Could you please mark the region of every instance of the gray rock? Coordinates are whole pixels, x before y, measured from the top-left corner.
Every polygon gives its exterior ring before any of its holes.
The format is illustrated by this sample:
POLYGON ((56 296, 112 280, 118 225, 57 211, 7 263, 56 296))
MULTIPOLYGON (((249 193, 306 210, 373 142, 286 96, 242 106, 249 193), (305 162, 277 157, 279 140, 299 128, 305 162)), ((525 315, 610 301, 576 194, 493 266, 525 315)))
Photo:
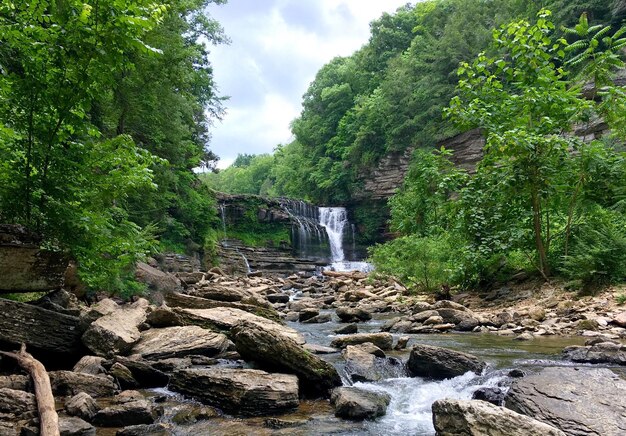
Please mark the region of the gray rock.
POLYGON ((170 436, 172 433, 166 425, 159 423, 155 424, 143 424, 124 427, 116 432, 116 436, 170 436))
POLYGON ((540 372, 514 381, 505 399, 506 407, 557 427, 568 435, 579 436, 587 435, 602 436, 616 436, 626 434, 626 403, 623 396, 626 391, 626 381, 608 369, 555 367, 544 369, 540 372))
POLYGON ((102 357, 96 356, 83 356, 75 365, 72 370, 75 372, 90 374, 95 375, 107 374, 103 364, 106 360, 102 357))
POLYGON ((87 422, 82 419, 77 417, 59 416, 59 426, 60 436, 96 436, 96 428, 87 422))
POLYGON ((387 378, 404 376, 404 367, 401 362, 394 358, 387 357, 381 349, 370 343, 366 343, 353 346, 348 346, 343 350, 342 355, 346 361, 345 370, 348 375, 353 382, 364 381, 378 381, 387 378))
POLYGON ((357 421, 368 420, 373 420, 386 414, 386 410, 389 404, 391 399, 388 394, 378 393, 352 387, 341 387, 333 390, 331 397, 331 404, 335 410, 335 416, 343 418, 357 421))
POLYGON ((563 358, 576 362, 587 363, 600 363, 609 364, 626 365, 626 346, 618 343, 610 342, 601 342, 588 346, 574 346, 566 347, 563 351, 563 358))
POLYGON ((130 370, 125 366, 117 362, 110 367, 109 374, 115 378, 122 389, 134 389, 139 387, 139 383, 135 380, 130 370))
POLYGON ((330 314, 320 314, 318 315, 307 319, 301 322, 303 323, 310 324, 331 322, 332 318, 330 314))
POLYGON ((461 310, 450 308, 440 308, 436 310, 445 323, 455 324, 457 330, 466 331, 470 331, 480 324, 480 320, 469 310, 461 310))
POLYGON ((84 392, 93 397, 108 397, 113 396, 117 388, 112 378, 108 377, 82 373, 78 373, 70 371, 51 371, 49 374, 51 382, 51 386, 54 394, 58 396, 73 396, 78 394, 84 392))
POLYGON ((502 406, 504 403, 505 392, 501 389, 496 387, 482 387, 473 392, 472 397, 473 400, 480 400, 488 402, 497 406, 502 406))
POLYGON ((364 309, 358 308, 345 307, 341 307, 336 310, 336 315, 340 318, 341 322, 351 323, 370 320, 372 317, 370 313, 364 309))
POLYGON ((149 312, 147 316, 146 321, 150 326, 157 328, 161 328, 177 326, 183 326, 182 321, 178 315, 172 310, 166 306, 155 308, 155 309, 149 312))
POLYGON ((415 345, 411 351, 407 366, 413 376, 441 379, 456 377, 470 371, 480 375, 486 366, 485 362, 481 361, 476 357, 470 354, 455 351, 440 347, 424 345, 415 345))
POLYGON ((368 342, 372 343, 383 350, 391 350, 393 345, 393 336, 389 333, 358 333, 338 337, 333 340, 330 345, 331 347, 340 348, 344 348, 350 345, 356 345, 368 342))
POLYGON ((99 410, 93 418, 92 423, 97 426, 102 427, 122 427, 141 424, 152 424, 158 416, 157 413, 146 399, 138 399, 118 404, 112 405, 103 409, 99 410))
POLYGON ((474 401, 446 399, 434 401, 432 408, 434 426, 438 436, 556 436, 566 436, 563 432, 551 426, 527 416, 512 411, 483 401, 474 401))
POLYGON ((210 331, 197 326, 184 326, 182 327, 173 327, 158 329, 151 329, 141 333, 141 339, 135 346, 132 351, 132 355, 138 357, 149 360, 154 360, 178 357, 183 357, 189 355, 203 355, 211 357, 221 353, 228 349, 230 342, 224 334, 210 331))
POLYGON ((180 280, 176 277, 174 275, 163 272, 143 262, 138 262, 136 268, 135 275, 138 281, 147 285, 150 290, 157 294, 165 294, 179 291, 182 289, 180 280))
POLYGON ((0 413, 7 413, 17 415, 21 415, 30 412, 35 412, 37 409, 35 397, 33 394, 19 390, 17 390, 6 388, 0 388, 0 413))
POLYGON ((153 362, 141 359, 135 356, 132 358, 120 356, 116 356, 114 362, 122 364, 129 369, 134 379, 138 382, 140 386, 146 388, 166 386, 169 381, 169 377, 165 373, 154 367, 153 362))
POLYGON ((337 334, 353 334, 358 332, 358 328, 356 324, 352 323, 353 324, 348 324, 339 328, 334 331, 337 334))
POLYGON ((94 399, 86 393, 82 392, 68 399, 65 404, 65 409, 69 415, 76 416, 89 422, 98 411, 99 407, 94 399))
POLYGON ((303 308, 299 313, 298 321, 302 322, 315 317, 319 315, 319 309, 315 308, 303 308))
POLYGON ((270 374, 264 371, 248 369, 216 368, 209 369, 187 369, 176 371, 172 376, 169 388, 221 409, 229 413, 250 416, 264 415, 283 412, 294 409, 298 406, 298 379, 295 375, 279 374, 270 374))

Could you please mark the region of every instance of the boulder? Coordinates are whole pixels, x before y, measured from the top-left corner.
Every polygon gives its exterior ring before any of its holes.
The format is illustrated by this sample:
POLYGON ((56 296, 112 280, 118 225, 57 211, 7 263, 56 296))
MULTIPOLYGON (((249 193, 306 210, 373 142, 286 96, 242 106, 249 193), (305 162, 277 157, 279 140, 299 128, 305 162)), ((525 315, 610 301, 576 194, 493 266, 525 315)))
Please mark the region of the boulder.
POLYGON ((289 301, 289 295, 285 294, 270 294, 266 296, 266 297, 269 302, 275 304, 287 304, 289 301))
POLYGON ((126 307, 121 307, 109 314, 101 317, 92 323, 82 336, 82 340, 86 347, 98 356, 111 356, 119 354, 126 354, 139 340, 141 335, 138 326, 145 322, 146 318, 146 310, 149 304, 146 299, 141 299, 136 302, 126 307))
POLYGON ((381 349, 370 343, 366 343, 354 346, 348 345, 341 354, 346 361, 345 370, 352 382, 365 381, 378 381, 386 378, 403 376, 403 366, 401 362, 394 358, 387 357, 381 349))
POLYGON ((35 397, 33 394, 19 390, 17 390, 6 388, 0 388, 0 414, 3 413, 13 414, 18 416, 30 412, 37 412, 37 407, 35 397))
POLYGON ((158 414, 147 400, 143 399, 135 399, 131 401, 126 401, 120 404, 115 404, 98 411, 93 418, 92 423, 97 426, 102 427, 123 427, 132 425, 147 424, 152 424, 158 416, 158 414))
POLYGON ((105 361, 104 357, 96 356, 84 356, 74 365, 73 370, 75 372, 83 373, 95 375, 106 374, 106 371, 103 365, 105 361))
POLYGON ((367 420, 373 420, 386 414, 386 410, 390 402, 391 398, 388 394, 369 391, 353 387, 340 387, 332 390, 331 403, 335 410, 335 416, 343 418, 358 421, 367 420))
POLYGON ((350 345, 358 345, 366 342, 370 342, 383 350, 391 350, 393 345, 393 338, 391 334, 386 332, 382 333, 360 333, 340 336, 332 340, 330 346, 336 348, 344 348, 350 345))
POLYGON ((443 319, 444 323, 448 323, 455 324, 457 330, 466 331, 472 331, 475 327, 480 325, 480 320, 470 311, 468 309, 464 310, 459 310, 451 308, 438 308, 437 311, 440 317, 443 319))
POLYGON ((161 294, 166 294, 179 291, 182 289, 180 280, 176 277, 174 275, 163 272, 143 262, 137 262, 135 274, 138 281, 147 285, 149 290, 161 294))
POLYGON ((336 315, 340 318, 341 322, 351 323, 370 320, 372 317, 370 313, 364 309, 358 308, 345 307, 341 307, 336 310, 336 315))
POLYGON ((623 396, 626 391, 626 381, 607 369, 592 368, 548 367, 539 372, 514 381, 505 399, 506 407, 519 413, 534 417, 559 429, 568 435, 580 436, 587 435, 617 436, 626 434, 626 403, 623 396))
POLYGON ((587 363, 598 363, 620 365, 626 365, 626 346, 619 343, 609 341, 596 343, 590 346, 572 346, 566 347, 563 351, 563 357, 574 362, 587 363))
POLYGON ((169 387, 170 389, 190 396, 204 403, 220 408, 227 412, 240 415, 253 416, 279 413, 294 409, 298 406, 298 379, 295 375, 281 374, 270 374, 264 371, 249 369, 213 368, 209 369, 185 369, 174 372, 169 387))
POLYGON ((319 315, 320 314, 319 309, 315 308, 305 308, 299 312, 298 320, 301 322, 306 321, 319 315))
POLYGON ((356 324, 348 324, 339 328, 334 331, 337 334, 354 334, 358 332, 358 328, 356 324))
POLYGON ((442 399, 434 402, 432 406, 433 418, 433 423, 438 436, 468 436, 472 435, 505 436, 566 436, 563 432, 549 425, 532 418, 492 404, 484 401, 477 401, 442 399))
POLYGON ((255 361, 262 368, 269 370, 275 370, 298 375, 303 393, 318 396, 327 396, 330 389, 341 385, 340 377, 332 365, 307 351, 290 337, 270 329, 265 329, 254 323, 243 321, 232 329, 232 338, 239 353, 244 359, 255 361))
POLYGON ((197 325, 206 328, 222 331, 229 332, 234 326, 243 321, 249 322, 254 324, 260 329, 288 336, 299 344, 304 344, 305 340, 299 332, 292 328, 285 326, 266 318, 238 309, 221 307, 223 308, 203 309, 178 309, 176 310, 186 324, 197 325))
POLYGON ((68 399, 65 403, 65 410, 69 415, 76 416, 84 420, 89 421, 93 418, 98 411, 99 407, 96 402, 91 396, 84 392, 82 392, 68 399))
POLYGON ((413 376, 441 379, 456 377, 470 371, 480 375, 486 366, 485 362, 481 361, 473 355, 440 347, 425 345, 415 345, 411 350, 410 356, 407 365, 408 369, 413 376))
POLYGON ((161 423, 157 423, 155 424, 144 424, 129 426, 123 428, 119 430, 114 434, 117 436, 169 436, 173 434, 166 425, 161 423))
POLYGON ((127 357, 120 356, 116 356, 114 360, 115 363, 120 363, 130 370, 132 376, 138 383, 141 387, 146 388, 162 387, 167 385, 169 378, 165 373, 154 367, 152 363, 146 360, 141 359, 135 356, 132 359, 127 357))
POLYGON ((473 400, 480 400, 488 402, 497 406, 502 406, 504 403, 505 392, 501 389, 496 387, 482 387, 473 392, 472 397, 473 400))
POLYGON ((128 368, 120 363, 116 362, 110 367, 109 373, 117 382, 122 389, 134 389, 139 387, 139 383, 135 380, 132 374, 128 368))
POLYGON ((87 422, 82 419, 78 417, 71 417, 60 415, 59 418, 59 428, 60 436, 96 436, 96 428, 87 422))
POLYGON ((112 378, 103 376, 67 371, 50 371, 49 375, 53 392, 56 396, 73 396, 78 394, 84 392, 93 397, 109 397, 114 394, 117 388, 112 378))
POLYGON ((140 341, 135 346, 132 351, 132 355, 138 357, 149 360, 155 360, 178 357, 183 357, 189 355, 203 355, 211 357, 220 354, 228 349, 230 342, 224 334, 207 330, 197 326, 184 326, 182 327, 173 327, 158 329, 152 329, 142 332, 140 341))
POLYGON ((613 317, 612 323, 620 327, 626 328, 626 311, 624 312, 619 313, 613 317))
POLYGON ((156 308, 148 313, 146 321, 149 325, 156 328, 160 328, 177 326, 181 326, 183 325, 182 321, 176 313, 167 306, 162 306, 157 308, 156 308))
POLYGON ((165 299, 166 303, 171 307, 192 309, 204 309, 227 308, 241 310, 258 316, 277 321, 280 319, 278 312, 274 308, 250 304, 242 302, 229 302, 213 300, 196 296, 177 293, 166 294, 165 299))

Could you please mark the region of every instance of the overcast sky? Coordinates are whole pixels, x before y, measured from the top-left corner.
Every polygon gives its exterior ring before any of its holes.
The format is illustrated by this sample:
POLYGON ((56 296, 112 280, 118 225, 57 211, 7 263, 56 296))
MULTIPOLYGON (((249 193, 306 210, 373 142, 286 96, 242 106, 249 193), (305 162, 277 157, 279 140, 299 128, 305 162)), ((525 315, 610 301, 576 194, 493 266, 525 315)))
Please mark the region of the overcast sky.
POLYGON ((223 121, 216 123, 212 130, 211 149, 221 158, 218 167, 223 168, 229 165, 239 153, 257 154, 270 153, 277 144, 290 142, 293 138, 288 125, 301 112, 301 99, 319 69, 336 56, 349 56, 369 40, 369 23, 386 12, 393 12, 399 7, 406 4, 408 0, 229 0, 225 6, 210 5, 209 13, 221 23, 233 43, 212 48, 211 55, 215 79, 221 95, 231 96, 226 103, 227 113, 223 121))

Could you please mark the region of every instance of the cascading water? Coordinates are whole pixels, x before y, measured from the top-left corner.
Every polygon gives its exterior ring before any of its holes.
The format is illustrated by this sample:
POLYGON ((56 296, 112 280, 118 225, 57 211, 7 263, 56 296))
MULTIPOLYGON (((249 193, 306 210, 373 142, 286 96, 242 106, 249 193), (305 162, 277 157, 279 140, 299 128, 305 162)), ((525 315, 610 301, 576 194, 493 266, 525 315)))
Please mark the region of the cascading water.
MULTIPOLYGON (((226 207, 223 203, 219 203, 219 207, 223 230, 224 236, 220 244, 225 248, 229 248, 230 246, 227 239, 226 218, 226 207)), ((252 272, 252 270, 248 260, 244 254, 234 245, 234 251, 242 257, 245 266, 248 274, 252 272)))
POLYGON ((331 259, 332 263, 344 261, 345 257, 343 249, 343 234, 345 226, 348 222, 347 217, 347 210, 343 207, 319 207, 319 221, 322 227, 324 227, 328 236, 331 252, 331 259))
POLYGON ((328 238, 327 234, 321 226, 319 221, 320 215, 319 208, 305 202, 296 200, 282 199, 280 203, 282 207, 291 218, 294 224, 292 227, 292 245, 298 257, 314 259, 322 259, 327 256, 328 238))

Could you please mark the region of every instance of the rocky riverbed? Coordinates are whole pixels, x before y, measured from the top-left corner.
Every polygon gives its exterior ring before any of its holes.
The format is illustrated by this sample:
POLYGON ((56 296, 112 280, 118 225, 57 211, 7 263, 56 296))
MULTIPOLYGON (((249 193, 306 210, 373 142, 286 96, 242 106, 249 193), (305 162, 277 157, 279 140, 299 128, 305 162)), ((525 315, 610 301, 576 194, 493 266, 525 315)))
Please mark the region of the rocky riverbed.
MULTIPOLYGON (((269 434, 472 434, 625 434, 626 415, 620 393, 626 386, 622 369, 626 363, 625 314, 607 295, 583 299, 569 298, 546 287, 527 292, 501 289, 491 296, 458 295, 454 301, 412 296, 395 280, 376 280, 359 273, 283 278, 226 276, 221 270, 165 275, 143 266, 143 279, 153 287, 152 302, 142 299, 124 304, 105 298, 88 307, 63 290, 28 305, 0 300, 4 312, 0 337, 3 351, 23 342, 48 368, 64 435, 269 434), (45 318, 45 330, 27 320, 45 318)), ((37 434, 37 417, 30 380, 6 357, 0 361, 0 435, 37 434)))

